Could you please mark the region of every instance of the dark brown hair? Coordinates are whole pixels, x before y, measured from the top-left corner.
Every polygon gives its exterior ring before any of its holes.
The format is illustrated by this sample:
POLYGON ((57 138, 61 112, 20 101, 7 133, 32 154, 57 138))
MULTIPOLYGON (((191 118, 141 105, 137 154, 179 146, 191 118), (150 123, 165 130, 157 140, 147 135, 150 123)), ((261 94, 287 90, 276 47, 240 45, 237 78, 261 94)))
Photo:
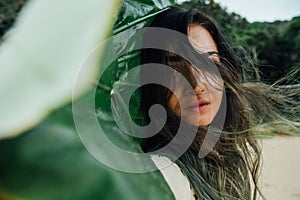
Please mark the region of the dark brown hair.
MULTIPOLYGON (((186 10, 178 8, 172 8, 156 16, 151 26, 165 28, 177 31, 186 35, 188 28, 191 24, 198 24, 205 28, 211 35, 217 45, 220 61, 215 63, 222 77, 226 91, 227 107, 225 123, 222 133, 217 143, 207 156, 202 159, 198 158, 198 153, 207 130, 207 127, 199 127, 197 136, 190 147, 176 162, 180 167, 183 172, 189 179, 198 199, 256 199, 260 193, 257 186, 258 182, 261 151, 257 139, 259 135, 257 127, 268 124, 283 124, 287 127, 298 128, 299 124, 289 120, 290 115, 295 115, 299 116, 299 106, 295 110, 295 105, 300 105, 295 102, 293 95, 295 95, 294 91, 281 90, 279 87, 266 85, 262 83, 251 81, 248 76, 250 71, 249 65, 245 65, 237 58, 217 27, 209 17, 202 13, 196 10, 186 10), (254 184, 251 191, 251 184, 254 184)), ((148 114, 150 107, 154 104, 160 104, 164 106, 168 114, 167 121, 163 128, 158 134, 143 141, 142 147, 145 152, 150 152, 162 148, 172 140, 176 134, 180 120, 175 118, 168 109, 167 103, 171 93, 169 89, 156 84, 151 84, 141 87, 142 98, 141 111, 144 113, 146 122, 150 121, 148 114)), ((170 52, 156 49, 142 49, 141 60, 142 64, 149 63, 158 63, 170 66, 170 52)), ((177 70, 185 75, 194 88, 193 78, 188 74, 184 74, 184 68, 188 68, 192 66, 184 59, 177 55, 176 62, 182 67, 177 70)), ((191 47, 182 46, 193 58, 198 59, 197 54, 191 47)), ((181 45, 175 44, 171 39, 165 41, 166 45, 181 45)), ((141 81, 148 75, 142 69, 141 74, 141 81)), ((157 76, 165 76, 167 80, 171 81, 172 77, 167 77, 164 73, 157 76)), ((172 152, 167 152, 163 155, 172 157, 172 152)), ((145 40, 148 38, 147 33, 145 33, 145 40)))

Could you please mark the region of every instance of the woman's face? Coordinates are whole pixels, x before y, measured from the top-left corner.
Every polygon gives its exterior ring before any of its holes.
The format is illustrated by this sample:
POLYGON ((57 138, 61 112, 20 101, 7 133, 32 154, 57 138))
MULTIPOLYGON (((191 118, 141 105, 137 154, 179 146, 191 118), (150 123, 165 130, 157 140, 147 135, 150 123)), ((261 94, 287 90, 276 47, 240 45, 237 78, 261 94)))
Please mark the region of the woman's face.
MULTIPOLYGON (((196 67, 192 68, 193 75, 196 81, 194 88, 194 92, 187 92, 181 84, 177 82, 175 82, 176 85, 175 90, 177 97, 173 94, 171 96, 168 102, 168 106, 172 113, 177 117, 181 117, 181 119, 193 125, 198 126, 206 126, 210 124, 216 115, 219 109, 222 100, 223 82, 221 78, 215 76, 204 74, 196 67), (181 103, 182 108, 180 107, 179 100, 181 103)), ((197 51, 205 53, 211 52, 215 52, 215 54, 211 54, 209 58, 216 62, 219 62, 218 52, 217 47, 212 37, 208 31, 201 26, 196 24, 189 25, 188 33, 188 37, 190 42, 197 51)))

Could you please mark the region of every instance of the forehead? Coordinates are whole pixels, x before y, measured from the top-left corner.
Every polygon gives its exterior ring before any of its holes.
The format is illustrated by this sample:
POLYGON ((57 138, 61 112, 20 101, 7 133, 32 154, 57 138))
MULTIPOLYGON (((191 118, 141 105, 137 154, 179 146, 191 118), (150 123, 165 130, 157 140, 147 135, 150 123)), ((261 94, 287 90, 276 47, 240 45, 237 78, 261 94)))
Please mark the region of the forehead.
MULTIPOLYGON (((188 36, 188 40, 193 47, 193 51, 194 50, 202 55, 206 58, 208 57, 211 60, 216 63, 216 62, 219 63, 220 61, 219 55, 217 46, 213 38, 208 30, 202 26, 194 23, 189 25, 187 32, 188 36)), ((182 63, 182 61, 185 61, 185 59, 172 52, 166 52, 166 56, 168 57, 168 61, 171 65, 175 66, 175 64, 180 65, 185 64, 190 65, 186 62, 182 63)), ((185 49, 185 51, 187 50, 189 49, 185 49)))
POLYGON ((191 24, 188 28, 188 38, 193 47, 199 52, 203 52, 203 53, 207 52, 214 51, 218 52, 216 43, 214 41, 211 35, 205 28, 198 24, 191 24))

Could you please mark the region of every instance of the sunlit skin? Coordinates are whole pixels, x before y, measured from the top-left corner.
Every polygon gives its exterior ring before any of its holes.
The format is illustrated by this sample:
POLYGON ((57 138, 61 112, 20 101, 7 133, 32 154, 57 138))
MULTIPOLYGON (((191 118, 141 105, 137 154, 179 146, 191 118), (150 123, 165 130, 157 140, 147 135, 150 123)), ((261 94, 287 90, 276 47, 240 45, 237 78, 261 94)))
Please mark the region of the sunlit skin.
MULTIPOLYGON (((209 75, 204 76, 200 71, 196 72, 197 68, 193 69, 193 70, 197 83, 194 88, 194 92, 188 92, 179 84, 181 83, 176 83, 176 89, 177 98, 174 94, 169 98, 168 106, 175 116, 180 117, 185 121, 193 125, 198 126, 208 126, 212 121, 216 115, 219 109, 222 99, 222 94, 223 82, 221 78, 215 79, 217 78, 212 79, 209 75), (181 108, 178 99, 180 101, 183 107, 181 108), (193 98, 195 94, 197 98, 193 98)), ((188 37, 190 42, 197 51, 205 53, 209 52, 218 52, 217 47, 212 37, 208 31, 201 26, 196 24, 189 25, 188 33, 188 37)), ((219 62, 219 58, 217 53, 212 55, 208 57, 216 62, 219 62)))

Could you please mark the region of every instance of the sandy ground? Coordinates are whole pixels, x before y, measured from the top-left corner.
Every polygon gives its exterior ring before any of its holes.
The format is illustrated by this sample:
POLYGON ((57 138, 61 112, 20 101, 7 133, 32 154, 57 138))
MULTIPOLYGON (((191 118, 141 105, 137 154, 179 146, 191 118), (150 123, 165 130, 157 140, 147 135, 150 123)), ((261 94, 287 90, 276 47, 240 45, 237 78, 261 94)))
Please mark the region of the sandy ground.
POLYGON ((300 137, 280 137, 276 137, 271 139, 267 139, 263 140, 263 156, 262 179, 262 189, 263 193, 268 200, 300 200, 300 137))

